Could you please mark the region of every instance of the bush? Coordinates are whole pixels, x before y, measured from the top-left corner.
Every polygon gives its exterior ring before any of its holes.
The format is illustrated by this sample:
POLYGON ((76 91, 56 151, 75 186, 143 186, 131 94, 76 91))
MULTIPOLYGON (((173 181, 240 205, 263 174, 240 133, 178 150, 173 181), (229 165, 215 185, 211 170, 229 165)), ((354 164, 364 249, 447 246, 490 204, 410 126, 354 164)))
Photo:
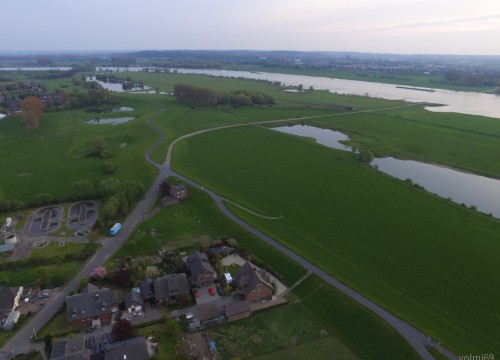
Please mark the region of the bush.
POLYGON ((101 150, 100 156, 101 158, 106 159, 111 157, 112 156, 112 152, 108 150, 103 150, 102 152, 101 150))

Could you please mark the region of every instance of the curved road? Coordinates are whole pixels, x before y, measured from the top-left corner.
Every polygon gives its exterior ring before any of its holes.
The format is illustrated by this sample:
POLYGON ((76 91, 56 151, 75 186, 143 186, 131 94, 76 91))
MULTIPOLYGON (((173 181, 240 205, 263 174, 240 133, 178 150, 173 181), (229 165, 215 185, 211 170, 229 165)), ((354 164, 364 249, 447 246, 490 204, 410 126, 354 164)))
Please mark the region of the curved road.
MULTIPOLYGON (((399 333, 404 337, 423 359, 428 360, 434 359, 426 347, 429 343, 429 339, 426 335, 381 307, 364 297, 308 261, 260 231, 248 224, 228 210, 222 198, 213 191, 170 169, 172 153, 176 143, 186 138, 212 131, 236 127, 249 126, 274 123, 353 114, 363 112, 383 111, 415 105, 416 104, 390 108, 305 117, 256 122, 222 126, 198 131, 179 137, 170 144, 165 162, 161 165, 151 159, 151 154, 165 139, 165 134, 162 130, 152 123, 152 119, 160 113, 163 109, 146 120, 147 124, 160 134, 160 139, 145 155, 146 160, 159 170, 159 174, 141 202, 136 206, 122 225, 122 229, 114 238, 106 238, 101 241, 103 246, 87 263, 77 276, 62 290, 54 300, 43 308, 3 347, 3 351, 19 353, 25 352, 33 347, 30 340, 34 330, 38 331, 43 325, 53 317, 64 303, 66 296, 78 287, 79 282, 89 274, 92 269, 105 263, 122 245, 136 227, 147 217, 148 211, 159 195, 159 185, 168 176, 175 176, 189 184, 203 190, 209 194, 223 213, 232 220, 267 243, 296 261, 309 271, 317 275, 359 303, 368 308, 385 320, 399 333)), ((441 351, 451 359, 456 359, 456 355, 445 349, 441 351)))

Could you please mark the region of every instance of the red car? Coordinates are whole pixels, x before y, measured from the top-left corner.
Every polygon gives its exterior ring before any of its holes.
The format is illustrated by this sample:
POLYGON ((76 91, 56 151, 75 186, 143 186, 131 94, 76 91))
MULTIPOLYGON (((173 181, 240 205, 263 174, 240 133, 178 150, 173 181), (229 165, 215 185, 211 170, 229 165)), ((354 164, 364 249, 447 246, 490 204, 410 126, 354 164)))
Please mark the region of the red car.
POLYGON ((211 296, 212 294, 212 297, 215 293, 214 289, 211 287, 209 288, 208 289, 208 290, 211 296))
POLYGON ((193 290, 193 294, 195 297, 199 297, 200 295, 196 289, 193 290))

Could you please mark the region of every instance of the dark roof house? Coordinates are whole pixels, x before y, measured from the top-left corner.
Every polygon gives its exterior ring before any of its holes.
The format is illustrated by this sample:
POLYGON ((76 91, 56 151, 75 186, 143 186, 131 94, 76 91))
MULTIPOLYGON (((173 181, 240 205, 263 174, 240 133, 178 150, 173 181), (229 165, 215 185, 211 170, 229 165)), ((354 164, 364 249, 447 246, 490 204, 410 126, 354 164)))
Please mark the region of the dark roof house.
POLYGON ((111 344, 108 351, 105 352, 104 360, 147 360, 149 356, 146 339, 143 337, 136 337, 119 342, 111 344))
POLYGON ((203 304, 198 307, 199 318, 202 325, 203 324, 204 324, 215 320, 217 316, 217 312, 215 304, 211 303, 206 303, 208 304, 203 304))
POLYGON ((18 306, 21 295, 23 291, 23 287, 10 287, 6 288, 0 288, 0 316, 9 313, 14 310, 16 306, 18 306))
POLYGON ((188 281, 185 273, 178 274, 169 274, 165 276, 155 279, 153 283, 154 285, 155 298, 158 303, 167 303, 173 301, 177 301, 181 294, 189 294, 189 290, 190 292, 188 281))
POLYGON ((132 289, 127 295, 125 301, 125 305, 127 309, 130 313, 130 311, 142 310, 144 302, 142 297, 140 293, 132 289))
POLYGON ((246 300, 253 302, 271 299, 273 290, 269 274, 264 269, 254 269, 250 263, 246 262, 234 276, 237 286, 243 293, 246 300))
POLYGON ((155 296, 153 282, 153 280, 149 278, 145 278, 140 281, 139 286, 141 295, 144 301, 154 300, 155 296))
POLYGON ((72 295, 66 297, 66 309, 68 322, 73 326, 84 324, 92 322, 92 318, 107 319, 111 317, 112 312, 117 310, 118 306, 118 295, 116 291, 111 291, 107 288, 100 289, 94 285, 90 284, 86 286, 81 294, 72 295))
POLYGON ((251 310, 248 301, 244 300, 236 303, 228 303, 225 307, 225 315, 229 321, 233 321, 244 318, 249 317, 251 314, 251 310))
POLYGON ((85 344, 85 337, 74 337, 76 338, 61 341, 54 343, 51 353, 50 360, 90 360, 90 354, 85 344))
POLYGON ((196 286, 201 287, 211 285, 216 277, 216 273, 210 263, 206 254, 196 251, 187 258, 187 264, 189 268, 193 282, 196 286))

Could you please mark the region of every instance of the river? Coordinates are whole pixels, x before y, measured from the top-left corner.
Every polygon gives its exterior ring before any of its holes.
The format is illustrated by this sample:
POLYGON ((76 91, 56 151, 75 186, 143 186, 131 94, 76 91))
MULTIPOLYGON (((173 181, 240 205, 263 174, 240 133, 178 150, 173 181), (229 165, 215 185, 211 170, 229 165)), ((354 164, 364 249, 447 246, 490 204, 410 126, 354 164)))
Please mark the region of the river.
POLYGON ((237 77, 276 82, 293 86, 303 85, 304 89, 308 89, 311 85, 314 89, 327 90, 334 93, 367 96, 392 100, 402 100, 419 103, 423 102, 443 105, 441 106, 426 107, 427 110, 437 112, 451 112, 500 118, 500 95, 472 92, 463 92, 439 89, 433 89, 434 92, 400 88, 393 84, 389 84, 321 77, 275 73, 223 70, 197 69, 174 69, 181 73, 203 74, 226 77, 237 77))

